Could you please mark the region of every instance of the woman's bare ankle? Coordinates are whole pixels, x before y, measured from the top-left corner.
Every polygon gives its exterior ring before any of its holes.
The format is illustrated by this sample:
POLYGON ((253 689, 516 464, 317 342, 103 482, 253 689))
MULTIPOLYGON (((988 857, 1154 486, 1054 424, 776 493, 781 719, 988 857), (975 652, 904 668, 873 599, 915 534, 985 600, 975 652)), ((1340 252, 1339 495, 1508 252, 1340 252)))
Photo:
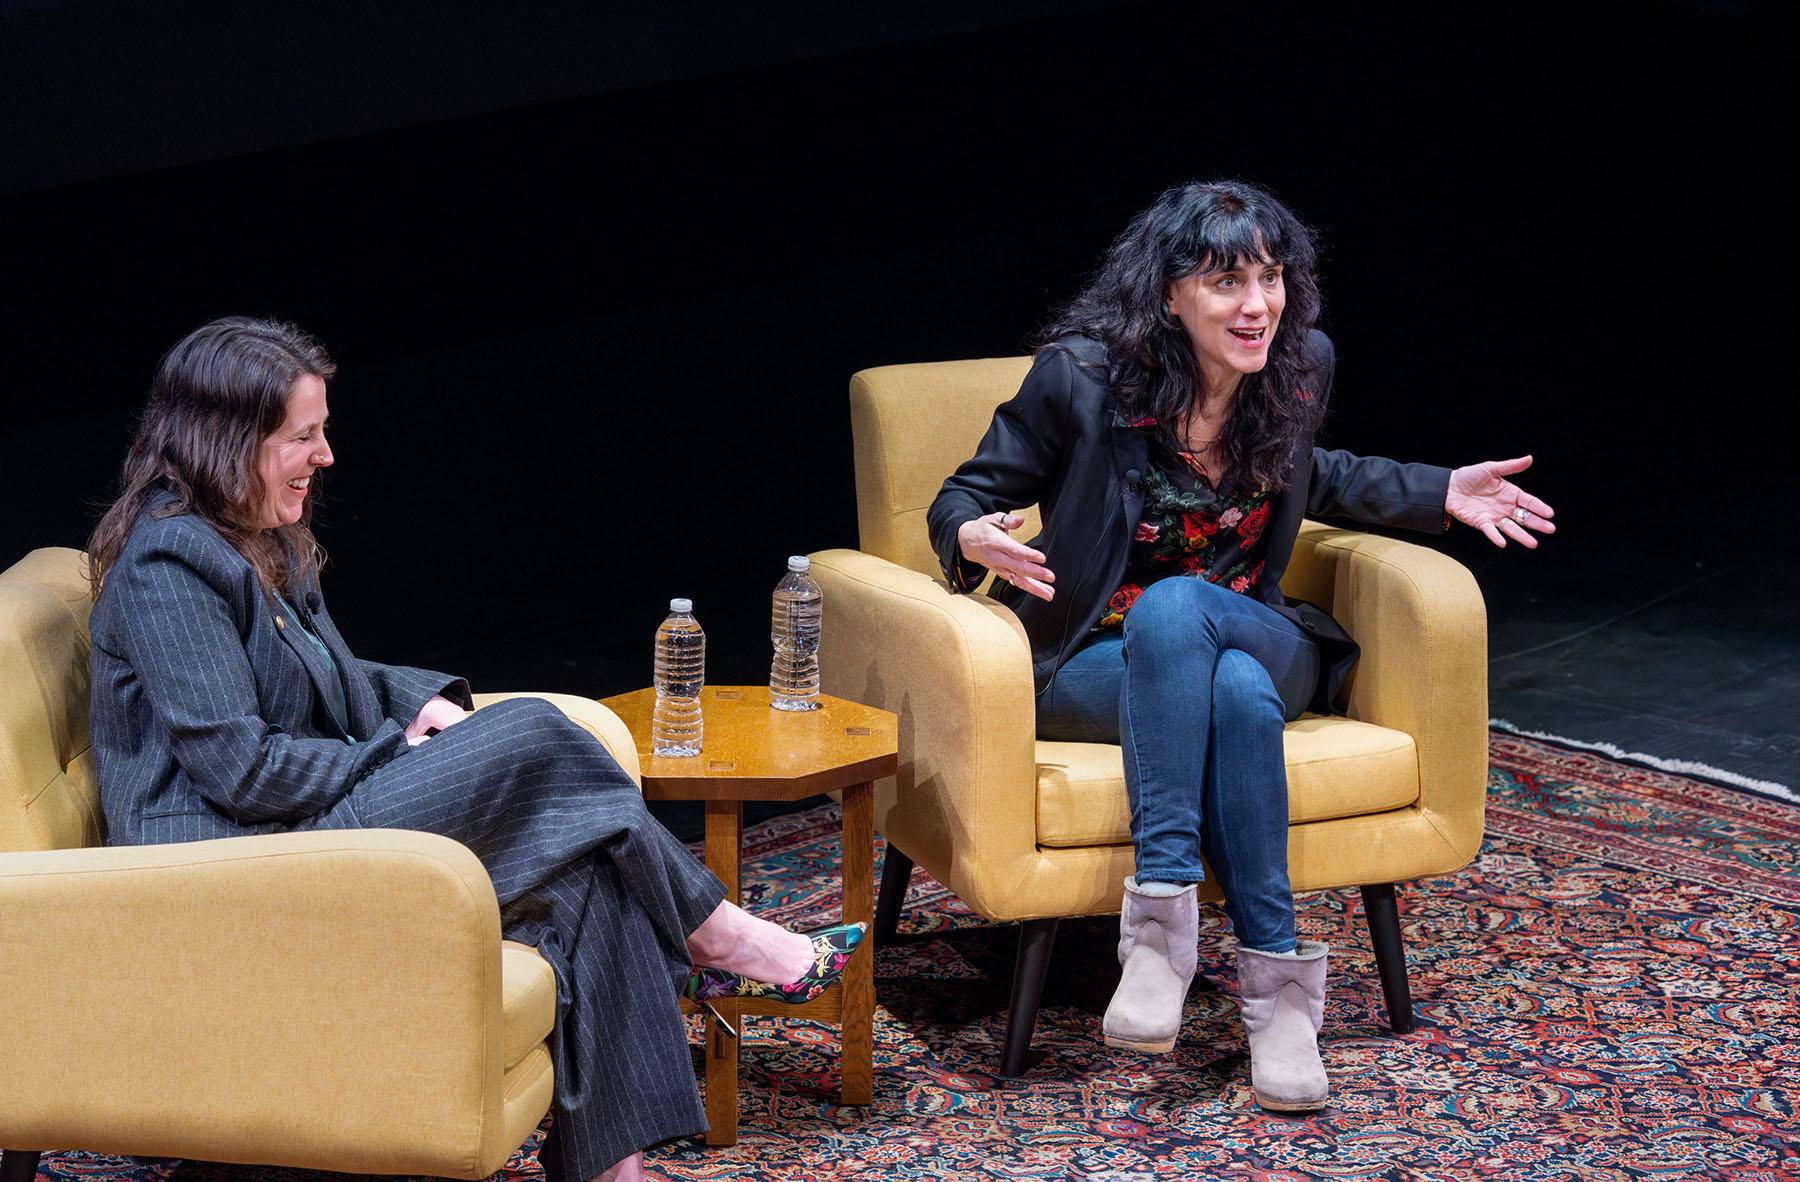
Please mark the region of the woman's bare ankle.
POLYGON ((813 956, 811 942, 808 938, 751 915, 728 901, 722 903, 687 939, 688 951, 696 964, 724 969, 757 980, 775 984, 796 980, 811 967, 813 956))
POLYGON ((686 939, 687 950, 696 965, 718 965, 720 957, 728 957, 736 942, 732 932, 736 921, 733 913, 741 911, 727 900, 721 902, 709 916, 686 939))

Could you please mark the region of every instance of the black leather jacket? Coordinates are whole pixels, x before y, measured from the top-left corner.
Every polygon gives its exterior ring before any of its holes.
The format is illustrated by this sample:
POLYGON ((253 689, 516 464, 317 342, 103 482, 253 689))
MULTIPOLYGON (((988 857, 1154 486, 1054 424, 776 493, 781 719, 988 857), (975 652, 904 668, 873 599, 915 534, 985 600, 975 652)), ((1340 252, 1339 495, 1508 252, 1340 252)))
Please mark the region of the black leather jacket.
MULTIPOLYGON (((956 534, 962 523, 989 513, 1039 504, 1045 529, 1028 543, 1046 555, 1046 565, 1058 575, 1055 599, 1047 603, 1001 582, 991 592, 1020 618, 1031 644, 1034 682, 1039 693, 1100 618, 1121 580, 1143 505, 1142 474, 1146 469, 1152 428, 1116 426, 1105 347, 1090 338, 1068 338, 1041 348, 1019 393, 998 408, 976 454, 945 481, 927 514, 930 536, 949 586, 956 591, 973 591, 988 570, 962 557, 956 534)), ((1449 469, 1321 449, 1305 438, 1295 448, 1290 486, 1271 498, 1271 518, 1262 538, 1264 570, 1253 594, 1312 633, 1321 646, 1321 682, 1311 708, 1324 711, 1335 701, 1358 652, 1355 642, 1322 609, 1283 597, 1280 587, 1303 515, 1337 515, 1372 524, 1435 531, 1444 528, 1449 469)), ((1336 358, 1328 337, 1315 330, 1309 338, 1315 398, 1328 401, 1336 358)))

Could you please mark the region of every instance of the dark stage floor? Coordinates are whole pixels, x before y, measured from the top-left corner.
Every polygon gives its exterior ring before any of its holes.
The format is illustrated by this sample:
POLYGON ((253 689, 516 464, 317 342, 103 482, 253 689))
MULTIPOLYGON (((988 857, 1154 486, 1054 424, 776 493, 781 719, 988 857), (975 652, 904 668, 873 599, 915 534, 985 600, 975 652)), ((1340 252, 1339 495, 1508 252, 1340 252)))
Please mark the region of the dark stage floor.
POLYGON ((1559 506, 1563 528, 1533 555, 1478 547, 1468 535, 1449 539, 1449 551, 1473 569, 1489 606, 1490 716, 1520 729, 1611 748, 1610 753, 1664 760, 1669 768, 1782 795, 1800 792, 1800 559, 1790 549, 1771 545, 1755 520, 1728 521, 1699 507, 1666 506, 1651 514, 1590 502, 1559 506))
POLYGON ((1643 560, 1625 564, 1603 551, 1563 563, 1565 570, 1587 570, 1589 585, 1607 588, 1603 594, 1576 597, 1559 584, 1488 590, 1490 606, 1490 715, 1524 730, 1613 745, 1627 753, 1705 765, 1688 769, 1730 783, 1739 777, 1800 792, 1800 563, 1791 550, 1746 551, 1745 556, 1718 562, 1679 562, 1647 578, 1643 560))

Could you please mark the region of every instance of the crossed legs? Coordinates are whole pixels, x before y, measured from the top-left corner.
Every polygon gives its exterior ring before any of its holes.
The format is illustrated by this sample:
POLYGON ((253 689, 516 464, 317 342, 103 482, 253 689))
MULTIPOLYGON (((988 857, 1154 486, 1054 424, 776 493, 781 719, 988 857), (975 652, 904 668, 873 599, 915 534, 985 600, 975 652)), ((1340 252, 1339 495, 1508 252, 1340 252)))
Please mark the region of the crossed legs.
POLYGON ((1287 800, 1281 728, 1298 715, 1312 695, 1319 668, 1318 650, 1303 629, 1259 602, 1195 578, 1168 578, 1151 585, 1133 605, 1122 633, 1098 633, 1060 669, 1038 700, 1038 733, 1042 738, 1122 744, 1139 883, 1189 884, 1205 881, 1207 863, 1218 876, 1238 939, 1247 947, 1281 953, 1294 948, 1292 899, 1287 877, 1287 800))

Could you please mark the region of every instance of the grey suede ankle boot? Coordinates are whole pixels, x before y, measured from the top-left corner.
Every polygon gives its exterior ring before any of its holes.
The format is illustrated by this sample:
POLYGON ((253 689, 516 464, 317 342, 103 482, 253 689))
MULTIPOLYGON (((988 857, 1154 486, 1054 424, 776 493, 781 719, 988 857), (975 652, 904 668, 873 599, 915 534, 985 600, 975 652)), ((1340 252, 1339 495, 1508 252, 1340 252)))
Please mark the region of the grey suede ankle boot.
POLYGON ((1324 996, 1329 947, 1317 941, 1299 940, 1294 957, 1238 948, 1241 1017, 1247 1032, 1251 1057, 1251 1086, 1256 1103, 1272 1111, 1313 1111, 1328 1103, 1328 1081, 1318 1049, 1317 1036, 1323 1022, 1324 996))
POLYGON ((1107 1046, 1152 1053, 1167 1053, 1174 1048, 1181 1024, 1186 995, 1197 968, 1197 902, 1195 885, 1189 885, 1174 894, 1141 893, 1134 879, 1127 878, 1118 954, 1122 969, 1122 977, 1103 1019, 1103 1038, 1107 1046))

